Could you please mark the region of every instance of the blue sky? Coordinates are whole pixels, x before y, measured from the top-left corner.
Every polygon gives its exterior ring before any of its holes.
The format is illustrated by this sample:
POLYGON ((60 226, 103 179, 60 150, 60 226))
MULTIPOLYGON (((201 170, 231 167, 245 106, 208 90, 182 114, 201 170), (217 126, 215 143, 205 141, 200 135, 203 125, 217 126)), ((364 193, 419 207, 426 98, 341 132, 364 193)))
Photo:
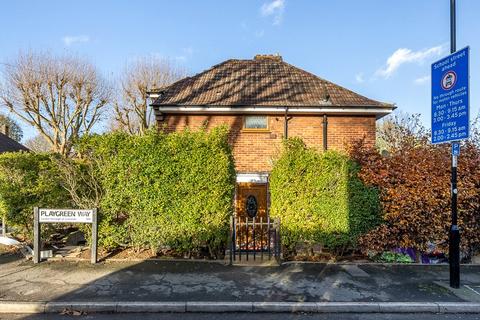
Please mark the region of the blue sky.
MULTIPOLYGON (((55 53, 69 52, 87 57, 101 69, 107 78, 114 78, 123 68, 126 62, 144 55, 156 55, 173 59, 193 74, 229 58, 248 59, 259 53, 279 53, 287 62, 374 99, 396 103, 401 111, 422 114, 425 125, 430 124, 430 64, 449 53, 449 0, 407 0, 397 1, 375 0, 337 0, 333 1, 315 0, 170 1, 132 1, 116 0, 94 1, 17 1, 2 2, 0 13, 0 62, 8 61, 21 50, 31 49, 48 50, 55 53)), ((457 0, 457 48, 471 46, 471 117, 478 115, 480 100, 478 90, 480 83, 480 18, 480 0, 457 0)), ((33 129, 24 127, 27 139, 34 134, 33 129)))

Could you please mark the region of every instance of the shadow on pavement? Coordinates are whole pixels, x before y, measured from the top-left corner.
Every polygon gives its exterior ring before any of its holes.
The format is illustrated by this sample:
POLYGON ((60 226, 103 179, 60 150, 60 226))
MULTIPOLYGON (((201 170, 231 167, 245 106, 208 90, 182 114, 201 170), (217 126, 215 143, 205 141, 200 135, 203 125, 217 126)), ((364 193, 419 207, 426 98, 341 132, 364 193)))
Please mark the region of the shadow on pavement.
MULTIPOLYGON (((449 301, 456 302, 464 301, 445 288, 434 282, 448 280, 448 266, 407 266, 316 264, 290 264, 274 267, 228 266, 217 263, 201 262, 172 262, 146 261, 138 263, 114 263, 104 262, 93 266, 85 262, 44 262, 28 270, 16 274, 8 281, 0 279, 1 288, 7 288, 1 300, 32 301, 63 301, 86 302, 121 301, 278 301, 293 302, 344 301, 418 301, 449 301)), ((476 266, 468 269, 470 281, 479 281, 480 267, 476 266)))

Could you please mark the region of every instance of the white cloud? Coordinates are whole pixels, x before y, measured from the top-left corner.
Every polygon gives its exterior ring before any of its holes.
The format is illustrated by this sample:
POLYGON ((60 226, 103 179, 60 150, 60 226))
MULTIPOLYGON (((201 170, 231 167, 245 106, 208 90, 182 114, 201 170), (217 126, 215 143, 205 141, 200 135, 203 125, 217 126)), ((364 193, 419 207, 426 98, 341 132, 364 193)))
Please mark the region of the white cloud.
POLYGON ((193 48, 191 47, 184 47, 186 48, 182 48, 182 54, 175 57, 176 60, 182 62, 184 62, 190 58, 191 58, 194 52, 193 48))
POLYGON ((362 83, 365 82, 364 76, 363 73, 359 73, 355 75, 355 79, 358 83, 362 83))
POLYGON ((85 35, 79 35, 77 36, 66 36, 62 38, 62 40, 66 46, 69 46, 73 44, 80 43, 85 43, 90 41, 90 40, 89 36, 85 35))
POLYGON ((422 85, 430 81, 431 79, 430 75, 425 75, 427 76, 420 77, 414 80, 414 83, 418 85, 422 85))
POLYGON ((393 75, 398 68, 402 65, 408 63, 414 63, 421 64, 430 59, 434 57, 438 57, 444 53, 446 49, 446 45, 437 46, 417 51, 412 51, 411 49, 403 48, 399 48, 387 59, 386 64, 383 68, 379 69, 375 74, 376 75, 384 78, 388 78, 393 75))
POLYGON ((267 3, 264 3, 260 9, 262 16, 266 17, 267 16, 273 16, 273 25, 279 25, 282 21, 284 11, 285 7, 285 0, 274 0, 267 3))

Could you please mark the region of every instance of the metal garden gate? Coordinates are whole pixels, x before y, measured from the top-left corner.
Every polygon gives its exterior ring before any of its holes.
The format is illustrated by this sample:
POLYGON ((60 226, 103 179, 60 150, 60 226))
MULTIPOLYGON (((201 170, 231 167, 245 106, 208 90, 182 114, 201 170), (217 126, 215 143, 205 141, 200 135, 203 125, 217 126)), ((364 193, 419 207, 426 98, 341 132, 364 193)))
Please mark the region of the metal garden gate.
POLYGON ((280 224, 280 219, 274 219, 259 217, 240 217, 234 216, 231 218, 230 233, 231 244, 230 253, 230 262, 243 261, 249 261, 249 259, 258 260, 271 260, 273 257, 279 264, 281 255, 280 224))

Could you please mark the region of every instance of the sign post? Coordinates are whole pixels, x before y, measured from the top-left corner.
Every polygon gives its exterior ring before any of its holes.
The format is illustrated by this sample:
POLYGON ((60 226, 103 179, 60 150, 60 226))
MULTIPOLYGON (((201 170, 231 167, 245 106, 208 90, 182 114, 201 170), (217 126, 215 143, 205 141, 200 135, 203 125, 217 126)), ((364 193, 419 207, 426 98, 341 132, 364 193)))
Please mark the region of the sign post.
POLYGON ((97 261, 97 255, 98 247, 97 249, 98 239, 98 221, 97 210, 96 208, 92 210, 92 227, 91 248, 91 263, 96 265, 97 261))
POLYGON ((39 210, 36 206, 34 209, 34 242, 33 247, 34 245, 33 252, 33 259, 34 263, 39 263, 40 261, 40 240, 41 234, 40 236, 41 231, 39 219, 39 210))
POLYGON ((41 223, 85 223, 92 224, 91 251, 91 263, 93 264, 97 263, 97 253, 98 231, 98 222, 97 209, 91 209, 87 210, 81 209, 47 209, 35 207, 34 210, 34 239, 33 262, 38 264, 41 260, 40 254, 41 240, 41 223))
POLYGON ((455 0, 450 0, 450 20, 451 54, 444 58, 432 64, 431 78, 432 82, 432 143, 440 143, 451 142, 452 152, 451 175, 451 224, 449 234, 449 249, 450 283, 451 288, 459 288, 460 284, 460 232, 458 227, 457 206, 457 197, 458 193, 457 182, 457 165, 460 152, 460 140, 469 138, 469 46, 456 52, 456 25, 455 0))

